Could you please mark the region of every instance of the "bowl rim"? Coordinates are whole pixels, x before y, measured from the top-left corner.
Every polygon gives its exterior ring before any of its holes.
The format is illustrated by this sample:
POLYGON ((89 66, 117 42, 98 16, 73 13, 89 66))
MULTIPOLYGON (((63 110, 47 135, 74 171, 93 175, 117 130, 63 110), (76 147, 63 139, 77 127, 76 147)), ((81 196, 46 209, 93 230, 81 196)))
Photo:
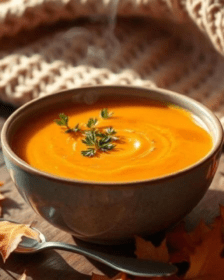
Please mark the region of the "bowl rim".
MULTIPOLYGON (((182 94, 171 91, 166 89, 158 88, 151 88, 139 86, 119 85, 100 85, 96 86, 90 86, 75 88, 70 89, 61 91, 35 99, 31 100, 15 110, 7 119, 4 124, 1 133, 1 138, 3 154, 6 153, 13 162, 16 165, 23 170, 34 175, 40 176, 46 179, 55 181, 60 183, 64 183, 73 185, 76 184, 104 186, 133 186, 146 183, 148 184, 157 181, 162 182, 160 181, 171 179, 174 177, 190 172, 211 159, 221 148, 223 144, 223 134, 224 136, 223 128, 219 120, 213 112, 201 103, 189 97, 182 94), (158 93, 166 95, 175 97, 179 100, 182 100, 194 105, 199 108, 205 111, 210 117, 215 124, 217 129, 217 140, 210 151, 201 159, 195 163, 183 169, 176 172, 154 178, 141 180, 125 181, 112 182, 110 181, 90 181, 79 179, 73 179, 62 177, 36 169, 24 161, 18 156, 14 153, 9 144, 7 140, 7 135, 9 127, 11 123, 16 117, 18 115, 25 111, 27 107, 31 106, 35 103, 42 102, 47 99, 54 99, 54 96, 59 95, 66 93, 73 92, 81 90, 96 90, 100 88, 101 90, 102 88, 125 89, 139 90, 158 93)), ((215 139, 211 136, 213 140, 215 139)))

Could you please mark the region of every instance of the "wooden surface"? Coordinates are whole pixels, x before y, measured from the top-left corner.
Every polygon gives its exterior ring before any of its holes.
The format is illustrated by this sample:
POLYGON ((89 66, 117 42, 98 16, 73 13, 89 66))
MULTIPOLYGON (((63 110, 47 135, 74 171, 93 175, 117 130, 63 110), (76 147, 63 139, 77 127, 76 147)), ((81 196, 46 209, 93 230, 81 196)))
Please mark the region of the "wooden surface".
MULTIPOLYGON (((20 275, 26 270, 28 280, 32 279, 39 280, 53 280, 57 279, 68 280, 72 279, 81 280, 86 280, 90 279, 92 273, 106 274, 111 277, 115 275, 116 271, 109 269, 103 265, 72 253, 51 250, 51 251, 39 253, 34 255, 30 255, 12 254, 5 264, 0 259, 0 279, 3 280, 19 279, 20 275)), ((12 220, 23 223, 29 223, 36 220, 36 227, 46 235, 47 240, 67 242, 73 244, 81 244, 88 247, 89 245, 74 239, 71 235, 57 229, 50 225, 41 218, 35 214, 33 210, 27 205, 17 191, 5 167, 1 150, 0 152, 0 180, 5 182, 1 190, 6 199, 1 202, 3 209, 2 214, 3 218, 12 220)), ((205 196, 195 209, 186 217, 186 226, 189 231, 202 219, 209 223, 219 212, 219 204, 224 204, 224 156, 222 156, 217 174, 205 196)), ((99 250, 118 254, 129 255, 133 254, 134 249, 134 245, 124 245, 126 246, 113 247, 91 246, 99 250)), ((3 125, 5 120, 15 110, 11 107, 0 103, 0 128, 3 125)), ((192 187, 198 183, 192 177, 192 187)))

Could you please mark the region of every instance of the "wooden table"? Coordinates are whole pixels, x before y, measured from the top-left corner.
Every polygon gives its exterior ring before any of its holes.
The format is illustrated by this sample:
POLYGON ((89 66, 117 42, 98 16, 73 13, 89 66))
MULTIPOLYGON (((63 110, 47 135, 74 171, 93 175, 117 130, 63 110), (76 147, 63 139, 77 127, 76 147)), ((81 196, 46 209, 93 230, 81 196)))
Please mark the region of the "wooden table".
MULTIPOLYGON (((5 264, 0 258, 0 279, 5 280, 18 279, 21 274, 26 270, 28 280, 32 279, 39 280, 53 280, 57 279, 64 280, 68 280, 72 279, 79 280, 85 280, 90 279, 92 273, 106 274, 110 277, 115 275, 116 271, 110 269, 103 265, 72 253, 51 250, 51 251, 39 253, 34 255, 30 255, 12 254, 5 264)), ((32 209, 27 205, 19 194, 10 178, 5 166, 1 149, 0 152, 0 180, 5 182, 1 190, 6 199, 0 203, 4 209, 2 214, 3 218, 17 221, 23 223, 29 223, 37 220, 36 227, 45 234, 48 240, 55 241, 60 241, 74 244, 78 243, 88 247, 92 247, 102 251, 107 251, 112 253, 129 255, 134 253, 134 245, 128 245, 116 247, 91 246, 74 239, 71 235, 55 228, 46 222, 40 217, 36 215, 32 209)), ((224 156, 222 156, 218 171, 213 182, 205 196, 195 209, 186 217, 186 226, 189 231, 203 218, 206 222, 211 222, 214 217, 219 214, 219 204, 224 204, 224 156)), ((14 108, 0 103, 0 128, 8 116, 13 112, 14 108)), ((192 180, 192 186, 197 183, 192 180)))

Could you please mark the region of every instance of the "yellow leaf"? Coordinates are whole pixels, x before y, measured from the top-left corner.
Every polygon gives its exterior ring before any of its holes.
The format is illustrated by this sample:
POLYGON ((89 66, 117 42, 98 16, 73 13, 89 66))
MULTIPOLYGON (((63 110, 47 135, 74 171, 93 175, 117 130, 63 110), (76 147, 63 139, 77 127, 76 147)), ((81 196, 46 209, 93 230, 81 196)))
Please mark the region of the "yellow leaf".
POLYGON ((10 254, 12 252, 16 249, 22 238, 22 236, 24 236, 35 239, 38 239, 39 235, 36 231, 32 230, 28 225, 12 223, 7 221, 4 221, 0 222, 0 253, 2 256, 4 263, 10 254))

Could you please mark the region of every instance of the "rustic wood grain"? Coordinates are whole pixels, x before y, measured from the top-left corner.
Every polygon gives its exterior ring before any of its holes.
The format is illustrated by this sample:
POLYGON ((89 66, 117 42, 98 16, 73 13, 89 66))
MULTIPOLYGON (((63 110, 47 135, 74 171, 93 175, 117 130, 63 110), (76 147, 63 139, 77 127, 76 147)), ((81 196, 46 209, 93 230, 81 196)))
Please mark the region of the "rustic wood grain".
MULTIPOLYGON (((110 269, 103 265, 78 255, 66 252, 51 250, 53 251, 44 252, 32 255, 12 254, 4 265, 0 258, 0 280, 8 280, 19 279, 20 275, 26 270, 28 280, 54 280, 58 279, 67 280, 73 279, 78 280, 89 280, 92 273, 106 274, 111 277, 115 275, 116 271, 110 269)), ((0 180, 5 182, 4 186, 0 190, 6 198, 1 203, 3 210, 2 214, 3 218, 17 221, 23 223, 29 223, 36 220, 35 227, 45 234, 48 240, 65 242, 73 244, 82 244, 83 246, 92 247, 102 251, 120 254, 129 255, 133 254, 134 250, 134 244, 130 245, 111 247, 106 247, 94 245, 91 246, 75 239, 70 235, 52 226, 35 214, 33 210, 27 205, 19 194, 11 180, 3 160, 2 152, 0 149, 0 180)), ((222 156, 218 171, 209 190, 201 201, 189 215, 185 219, 187 228, 190 230, 202 219, 209 223, 219 212, 219 204, 224 204, 224 156, 222 156)), ((4 104, 0 104, 0 129, 9 115, 13 112, 14 108, 4 104)))

